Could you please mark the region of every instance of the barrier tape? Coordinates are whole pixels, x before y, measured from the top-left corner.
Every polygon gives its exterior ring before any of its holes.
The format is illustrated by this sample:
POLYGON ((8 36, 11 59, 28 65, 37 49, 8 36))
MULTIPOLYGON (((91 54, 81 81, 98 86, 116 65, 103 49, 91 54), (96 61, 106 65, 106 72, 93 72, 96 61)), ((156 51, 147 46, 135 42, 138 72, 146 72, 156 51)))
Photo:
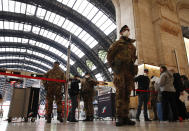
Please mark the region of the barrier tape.
POLYGON ((7 73, 0 72, 0 75, 12 76, 16 77, 25 78, 34 79, 43 80, 52 81, 59 82, 66 83, 66 80, 60 80, 47 78, 41 77, 34 77, 30 76, 22 75, 15 74, 7 73))
POLYGON ((141 92, 154 92, 152 91, 146 90, 142 90, 136 89, 136 91, 141 92))

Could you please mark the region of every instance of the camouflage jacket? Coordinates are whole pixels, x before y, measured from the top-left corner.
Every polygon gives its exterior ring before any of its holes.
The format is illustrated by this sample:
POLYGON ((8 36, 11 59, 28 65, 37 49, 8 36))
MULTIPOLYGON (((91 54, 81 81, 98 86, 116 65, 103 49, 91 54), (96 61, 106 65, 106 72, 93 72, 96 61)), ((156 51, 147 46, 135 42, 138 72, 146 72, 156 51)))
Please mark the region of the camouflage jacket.
POLYGON ((136 41, 134 40, 129 38, 127 39, 123 37, 120 37, 120 39, 111 45, 108 51, 107 55, 107 59, 110 65, 110 66, 114 72, 114 73, 119 74, 121 70, 122 71, 125 70, 132 73, 135 76, 138 71, 138 69, 134 64, 137 58, 136 53, 136 49, 134 45, 132 44, 136 41))
MULTIPOLYGON (((54 68, 48 71, 44 76, 46 78, 56 79, 61 80, 65 80, 66 79, 63 71, 58 67, 55 68, 54 66, 54 68)), ((64 83, 61 82, 49 81, 44 80, 43 83, 43 84, 47 90, 48 87, 53 87, 62 86, 64 83)))
POLYGON ((94 85, 95 87, 98 83, 98 82, 90 78, 84 78, 81 83, 81 89, 82 93, 86 93, 90 95, 93 95, 94 91, 94 85))

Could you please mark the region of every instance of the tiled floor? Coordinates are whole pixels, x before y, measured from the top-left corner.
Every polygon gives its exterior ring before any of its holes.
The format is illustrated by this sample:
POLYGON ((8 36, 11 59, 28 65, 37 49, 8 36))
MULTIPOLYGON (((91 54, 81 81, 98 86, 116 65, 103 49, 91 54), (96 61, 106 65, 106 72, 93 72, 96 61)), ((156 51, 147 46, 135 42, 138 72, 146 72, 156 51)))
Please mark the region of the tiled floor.
POLYGON ((83 122, 81 121, 77 123, 60 123, 55 120, 53 120, 51 124, 47 124, 44 119, 40 119, 33 123, 29 122, 28 123, 20 122, 18 121, 13 123, 9 123, 5 121, 0 120, 0 131, 164 131, 162 130, 171 131, 189 131, 189 122, 184 122, 180 123, 180 122, 169 123, 149 122, 138 122, 135 126, 131 126, 115 127, 115 122, 111 121, 101 121, 87 122, 83 122))

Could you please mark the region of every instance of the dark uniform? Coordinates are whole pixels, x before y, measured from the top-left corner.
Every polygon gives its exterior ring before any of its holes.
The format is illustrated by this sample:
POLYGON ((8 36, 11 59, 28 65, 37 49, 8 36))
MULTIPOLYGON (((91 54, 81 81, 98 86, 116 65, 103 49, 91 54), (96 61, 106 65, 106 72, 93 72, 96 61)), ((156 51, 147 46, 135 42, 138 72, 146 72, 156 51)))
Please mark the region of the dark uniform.
POLYGON ((131 91, 134 87, 134 77, 137 73, 138 71, 138 67, 134 65, 136 58, 137 58, 136 53, 136 49, 134 45, 132 44, 136 41, 127 37, 121 36, 119 40, 112 44, 108 51, 107 58, 108 61, 111 67, 114 72, 114 78, 113 82, 116 88, 116 115, 118 119, 118 122, 116 122, 116 126, 119 126, 124 124, 133 125, 136 123, 132 121, 128 118, 129 111, 130 95, 131 91))
MULTIPOLYGON (((46 108, 47 114, 46 112, 47 116, 47 122, 51 122, 51 115, 53 107, 53 100, 55 99, 57 106, 57 111, 58 115, 57 119, 61 121, 62 123, 62 87, 64 83, 60 82, 50 81, 43 81, 43 83, 47 92, 46 99, 48 103, 47 110, 46 108)), ((59 66, 54 66, 53 69, 49 70, 45 75, 44 77, 48 78, 61 80, 65 80, 65 76, 63 71, 61 70, 59 66)))
POLYGON ((139 76, 135 78, 135 82, 139 83, 138 84, 138 89, 140 90, 144 90, 144 92, 138 92, 138 107, 136 117, 137 121, 140 121, 139 117, 141 112, 142 105, 144 105, 144 115, 145 121, 150 121, 149 117, 148 119, 147 106, 150 94, 150 93, 146 91, 149 91, 149 87, 150 81, 149 77, 146 75, 139 75, 139 76))
POLYGON ((69 113, 68 117, 68 121, 73 122, 77 122, 77 120, 75 118, 75 111, 78 105, 78 101, 77 100, 79 92, 79 86, 80 80, 79 80, 75 78, 73 79, 71 79, 71 88, 69 90, 69 95, 71 99, 71 103, 72 107, 69 113))
POLYGON ((93 105, 93 98, 95 93, 94 89, 94 85, 95 87, 98 83, 98 82, 89 77, 90 78, 84 78, 82 82, 81 83, 81 93, 82 91, 81 95, 83 99, 84 103, 84 109, 86 114, 86 118, 85 121, 92 121, 93 119, 94 110, 93 105))

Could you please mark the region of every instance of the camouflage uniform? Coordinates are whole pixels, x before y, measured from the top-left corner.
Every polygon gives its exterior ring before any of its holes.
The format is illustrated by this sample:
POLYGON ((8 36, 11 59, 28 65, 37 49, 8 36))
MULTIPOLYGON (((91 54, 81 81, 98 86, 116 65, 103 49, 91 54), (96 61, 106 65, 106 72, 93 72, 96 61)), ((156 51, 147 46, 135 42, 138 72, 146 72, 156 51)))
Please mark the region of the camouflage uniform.
POLYGON ((83 99, 84 103, 84 108, 86 115, 87 119, 89 117, 93 117, 94 112, 93 103, 93 98, 95 93, 94 88, 94 86, 98 84, 98 82, 90 78, 84 78, 84 79, 81 83, 81 93, 82 91, 81 95, 83 99))
MULTIPOLYGON (((48 117, 49 116, 50 116, 52 112, 53 106, 53 104, 54 96, 56 101, 57 107, 57 113, 62 113, 62 87, 64 83, 60 82, 50 81, 43 81, 43 83, 47 92, 46 99, 48 103, 47 109, 46 109, 48 117)), ((65 80, 65 76, 63 71, 58 67, 54 67, 54 68, 48 71, 45 75, 46 78, 57 79, 61 80, 65 80)))
POLYGON ((119 40, 112 44, 108 51, 107 58, 108 61, 111 67, 114 72, 114 78, 113 82, 116 87, 116 116, 119 117, 124 118, 128 118, 129 109, 130 97, 131 90, 134 88, 134 77, 137 73, 138 71, 138 67, 134 65, 134 63, 137 57, 136 54, 136 49, 134 45, 132 44, 136 41, 134 40, 129 38, 123 37, 122 36, 119 40))

